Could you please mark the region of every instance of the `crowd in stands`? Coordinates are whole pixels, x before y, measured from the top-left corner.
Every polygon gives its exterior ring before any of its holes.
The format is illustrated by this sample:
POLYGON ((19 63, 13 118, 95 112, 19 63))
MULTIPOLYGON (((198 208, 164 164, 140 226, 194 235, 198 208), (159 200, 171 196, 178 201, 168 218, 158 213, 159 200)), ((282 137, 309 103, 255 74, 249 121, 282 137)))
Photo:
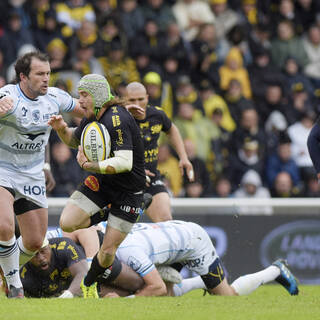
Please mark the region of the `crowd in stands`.
MULTIPOLYGON (((307 149, 307 138, 320 110, 320 2, 315 0, 92 0, 7 0, 0 3, 0 87, 14 80, 14 64, 17 57, 35 48, 48 53, 52 72, 50 85, 57 86, 77 96, 76 84, 81 77, 89 72, 106 76, 114 91, 121 96, 127 84, 133 81, 141 81, 147 88, 150 104, 162 107, 179 129, 185 143, 186 150, 195 170, 195 181, 191 183, 179 175, 177 157, 164 139, 159 149, 159 168, 173 197, 316 197, 320 195, 316 176, 307 149)), ((51 140, 51 163, 57 186, 49 196, 69 196, 83 177, 84 173, 76 163, 74 151, 67 148, 53 133, 51 140)), ((80 119, 69 119, 76 125, 80 119)))

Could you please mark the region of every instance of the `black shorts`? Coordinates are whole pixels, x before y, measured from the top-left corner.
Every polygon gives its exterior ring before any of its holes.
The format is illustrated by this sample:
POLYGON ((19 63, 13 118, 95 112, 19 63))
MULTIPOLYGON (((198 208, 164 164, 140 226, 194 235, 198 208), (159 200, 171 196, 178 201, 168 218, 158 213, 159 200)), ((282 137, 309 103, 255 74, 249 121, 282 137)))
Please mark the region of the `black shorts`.
POLYGON ((131 223, 135 223, 142 212, 141 207, 143 199, 143 191, 132 192, 120 190, 109 186, 105 183, 98 177, 93 175, 89 175, 80 186, 76 189, 83 194, 91 200, 98 206, 102 208, 110 204, 111 204, 111 213, 115 216, 131 223))
POLYGON ((159 193, 164 192, 168 192, 162 179, 160 173, 156 173, 156 175, 155 177, 151 177, 150 176, 151 180, 150 186, 146 187, 145 193, 149 193, 153 196, 159 193))

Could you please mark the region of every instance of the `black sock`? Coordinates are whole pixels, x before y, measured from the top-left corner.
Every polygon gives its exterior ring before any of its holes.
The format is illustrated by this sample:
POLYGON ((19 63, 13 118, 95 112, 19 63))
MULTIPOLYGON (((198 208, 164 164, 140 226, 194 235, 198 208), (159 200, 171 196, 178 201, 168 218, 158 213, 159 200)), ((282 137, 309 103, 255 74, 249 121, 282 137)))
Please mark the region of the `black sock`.
POLYGON ((94 214, 90 217, 90 223, 89 227, 93 225, 95 225, 102 221, 107 221, 110 212, 110 208, 106 207, 101 210, 100 210, 94 214))
POLYGON ((85 278, 84 279, 84 284, 87 286, 91 286, 96 280, 98 276, 104 273, 104 271, 109 268, 107 268, 100 266, 100 265, 97 258, 97 253, 93 258, 91 266, 85 278))

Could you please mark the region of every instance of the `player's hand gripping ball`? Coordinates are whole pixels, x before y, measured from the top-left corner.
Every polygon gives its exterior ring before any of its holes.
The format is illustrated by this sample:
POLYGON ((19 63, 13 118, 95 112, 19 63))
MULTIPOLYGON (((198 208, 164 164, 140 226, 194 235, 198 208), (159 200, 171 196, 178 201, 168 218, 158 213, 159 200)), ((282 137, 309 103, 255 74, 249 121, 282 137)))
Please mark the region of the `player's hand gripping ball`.
POLYGON ((86 125, 86 126, 82 132, 81 139, 81 144, 84 153, 88 160, 92 162, 96 162, 105 160, 109 157, 111 148, 111 143, 110 136, 108 131, 104 125, 98 122, 94 121, 86 125))

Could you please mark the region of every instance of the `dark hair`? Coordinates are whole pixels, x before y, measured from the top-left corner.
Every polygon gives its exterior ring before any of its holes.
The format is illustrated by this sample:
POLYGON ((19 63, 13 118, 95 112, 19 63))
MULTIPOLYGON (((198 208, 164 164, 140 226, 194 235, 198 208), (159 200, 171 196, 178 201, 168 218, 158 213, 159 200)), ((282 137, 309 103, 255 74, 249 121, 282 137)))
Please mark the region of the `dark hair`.
POLYGON ((15 64, 16 80, 17 83, 21 82, 20 81, 20 75, 21 73, 27 76, 29 75, 31 67, 32 58, 35 58, 41 61, 45 62, 49 62, 49 58, 48 55, 39 51, 34 51, 27 53, 19 58, 18 59, 15 64))

